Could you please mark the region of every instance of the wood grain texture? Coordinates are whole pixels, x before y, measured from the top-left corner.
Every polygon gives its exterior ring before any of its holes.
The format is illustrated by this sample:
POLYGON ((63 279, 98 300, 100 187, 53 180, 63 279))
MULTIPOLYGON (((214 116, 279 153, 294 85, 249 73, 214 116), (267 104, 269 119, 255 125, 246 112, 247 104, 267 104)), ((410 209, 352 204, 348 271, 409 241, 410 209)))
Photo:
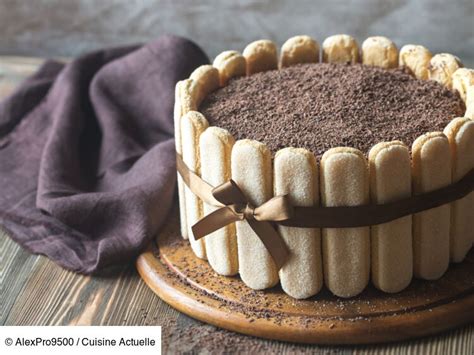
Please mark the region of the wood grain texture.
POLYGON ((105 272, 98 276, 82 276, 62 269, 43 257, 29 254, 8 238, 5 233, 0 232, 0 248, 2 259, 0 264, 1 272, 0 296, 2 301, 0 311, 0 324, 9 325, 136 325, 165 324, 167 320, 178 317, 177 312, 168 307, 148 289, 138 277, 132 262, 105 272))
MULTIPOLYGON (((29 254, 9 238, 0 228, 0 325, 64 325, 68 324, 117 325, 163 325, 163 353, 215 353, 228 352, 252 353, 259 352, 272 353, 359 354, 472 354, 474 350, 474 324, 436 336, 412 341, 382 345, 351 347, 307 346, 259 339, 226 331, 194 320, 176 311, 162 301, 142 282, 134 268, 133 261, 124 265, 92 277, 84 276, 65 271, 44 257, 29 254)), ((42 60, 32 59, 37 63, 28 70, 30 59, 0 57, 0 87, 8 88, 9 93, 24 76, 32 72, 42 60), (20 63, 27 63, 25 67, 20 63)))

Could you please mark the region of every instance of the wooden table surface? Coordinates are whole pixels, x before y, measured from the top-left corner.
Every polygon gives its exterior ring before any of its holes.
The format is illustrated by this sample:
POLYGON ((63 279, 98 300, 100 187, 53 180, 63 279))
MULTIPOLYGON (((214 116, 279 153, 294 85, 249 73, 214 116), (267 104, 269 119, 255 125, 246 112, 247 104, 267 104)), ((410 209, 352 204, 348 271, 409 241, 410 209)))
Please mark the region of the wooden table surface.
MULTIPOLYGON (((301 353, 386 354, 474 354, 474 324, 436 336, 408 342, 358 347, 335 347, 305 346, 258 339, 221 330, 194 320, 176 311, 158 298, 145 284, 140 278, 135 269, 134 260, 96 276, 82 276, 62 269, 43 256, 31 255, 10 239, 6 233, 0 230, 0 325, 161 325, 163 329, 163 353, 230 353, 234 352, 255 353, 260 351, 267 353, 301 353)), ((34 58, 0 57, 0 97, 6 96, 26 76, 33 72, 42 61, 34 58)))

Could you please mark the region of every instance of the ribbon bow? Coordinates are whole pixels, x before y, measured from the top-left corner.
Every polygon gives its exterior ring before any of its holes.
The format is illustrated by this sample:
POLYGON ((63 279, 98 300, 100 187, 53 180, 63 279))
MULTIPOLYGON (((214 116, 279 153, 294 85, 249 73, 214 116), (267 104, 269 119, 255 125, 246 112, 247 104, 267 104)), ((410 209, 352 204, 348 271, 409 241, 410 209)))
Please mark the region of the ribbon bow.
POLYGON ((282 267, 288 258, 289 252, 287 246, 282 238, 274 228, 270 222, 275 222, 290 219, 293 215, 293 208, 286 195, 276 196, 259 206, 254 208, 243 192, 232 179, 214 188, 189 169, 184 162, 181 155, 177 154, 177 168, 184 182, 190 190, 206 203, 219 208, 203 218, 191 227, 195 239, 197 240, 231 223, 238 221, 247 221, 251 228, 262 242, 274 261, 278 269, 282 267))
POLYGON ((191 227, 195 238, 199 239, 233 222, 246 220, 252 229, 263 243, 266 248, 272 257, 278 269, 282 267, 288 256, 289 252, 285 243, 281 237, 269 222, 283 221, 292 217, 293 213, 292 207, 286 195, 278 196, 274 197, 258 207, 254 207, 248 200, 243 192, 233 180, 231 180, 212 189, 212 196, 220 203, 221 207, 203 218, 191 227))

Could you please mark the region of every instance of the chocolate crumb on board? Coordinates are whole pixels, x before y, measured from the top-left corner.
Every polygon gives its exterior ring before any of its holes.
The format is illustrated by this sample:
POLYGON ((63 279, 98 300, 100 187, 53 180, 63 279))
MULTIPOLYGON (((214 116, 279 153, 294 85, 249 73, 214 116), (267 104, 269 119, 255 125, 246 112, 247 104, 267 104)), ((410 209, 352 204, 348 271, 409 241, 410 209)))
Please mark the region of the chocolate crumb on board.
MULTIPOLYGON (((215 274, 207 262, 187 255, 193 255, 188 241, 176 243, 180 238, 177 223, 173 223, 171 227, 160 234, 158 243, 164 255, 160 255, 159 259, 165 268, 168 281, 181 289, 184 285, 190 297, 203 300, 206 305, 224 310, 230 313, 239 313, 252 327, 263 321, 301 329, 323 326, 328 329, 339 328, 339 324, 352 324, 357 327, 358 322, 374 322, 379 316, 395 318, 402 316, 407 312, 422 310, 430 313, 437 305, 438 296, 444 297, 452 291, 451 287, 455 278, 458 287, 472 287, 474 283, 474 275, 471 268, 465 266, 449 271, 441 280, 433 281, 413 280, 412 284, 401 294, 384 294, 370 286, 360 295, 354 298, 343 300, 330 295, 329 291, 323 288, 322 292, 306 300, 290 300, 279 287, 263 291, 257 291, 247 288, 240 280, 238 276, 226 277, 215 274), (298 312, 299 307, 307 307, 309 303, 315 312, 310 315, 290 316, 287 309, 298 312), (380 309, 389 311, 380 313, 380 309), (267 306, 271 309, 261 309, 267 306)), ((187 344, 187 339, 193 335, 195 347, 191 347, 192 351, 202 349, 207 353, 221 353, 224 349, 230 352, 240 349, 248 350, 253 341, 260 350, 268 344, 272 350, 275 343, 238 334, 196 322, 191 335, 182 330, 171 334, 168 340, 163 333, 163 342, 172 343, 168 351, 183 349, 175 342, 187 344), (209 340, 216 332, 230 339, 223 344, 209 340), (207 340, 211 342, 208 348, 206 344, 207 340), (233 339, 237 339, 234 344, 233 339)), ((472 266, 473 257, 466 259, 472 266)))

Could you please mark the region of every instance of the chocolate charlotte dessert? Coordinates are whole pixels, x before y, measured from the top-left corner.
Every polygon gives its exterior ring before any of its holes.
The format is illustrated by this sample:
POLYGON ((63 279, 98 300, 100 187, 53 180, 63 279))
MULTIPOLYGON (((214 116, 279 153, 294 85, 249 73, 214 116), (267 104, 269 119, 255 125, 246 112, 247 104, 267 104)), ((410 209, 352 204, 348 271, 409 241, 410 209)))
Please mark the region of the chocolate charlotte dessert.
POLYGON ((296 298, 306 298, 318 293, 324 283, 336 296, 351 297, 363 291, 370 279, 375 287, 385 292, 398 292, 407 287, 413 277, 431 280, 441 277, 451 262, 462 262, 474 241, 474 192, 451 203, 376 225, 348 228, 303 228, 278 224, 274 226, 288 251, 285 261, 276 260, 252 223, 257 209, 248 206, 261 206, 274 197, 285 195, 292 206, 353 206, 388 203, 443 188, 457 182, 474 168, 474 84, 474 71, 462 67, 460 60, 449 54, 433 55, 423 46, 406 45, 399 52, 393 42, 384 37, 369 37, 360 50, 355 40, 347 35, 336 35, 325 40, 322 46, 322 62, 318 43, 306 35, 291 38, 283 45, 279 62, 275 45, 267 40, 256 41, 247 46, 242 55, 235 51, 226 51, 217 56, 213 64, 200 67, 187 79, 176 85, 175 124, 176 148, 186 167, 214 188, 232 179, 250 202, 240 214, 244 217, 199 239, 194 236, 192 226, 222 206, 209 200, 204 201, 178 176, 182 235, 190 240, 192 249, 199 258, 207 259, 216 272, 223 275, 239 274, 245 284, 254 289, 265 289, 280 283, 285 293, 296 298))

